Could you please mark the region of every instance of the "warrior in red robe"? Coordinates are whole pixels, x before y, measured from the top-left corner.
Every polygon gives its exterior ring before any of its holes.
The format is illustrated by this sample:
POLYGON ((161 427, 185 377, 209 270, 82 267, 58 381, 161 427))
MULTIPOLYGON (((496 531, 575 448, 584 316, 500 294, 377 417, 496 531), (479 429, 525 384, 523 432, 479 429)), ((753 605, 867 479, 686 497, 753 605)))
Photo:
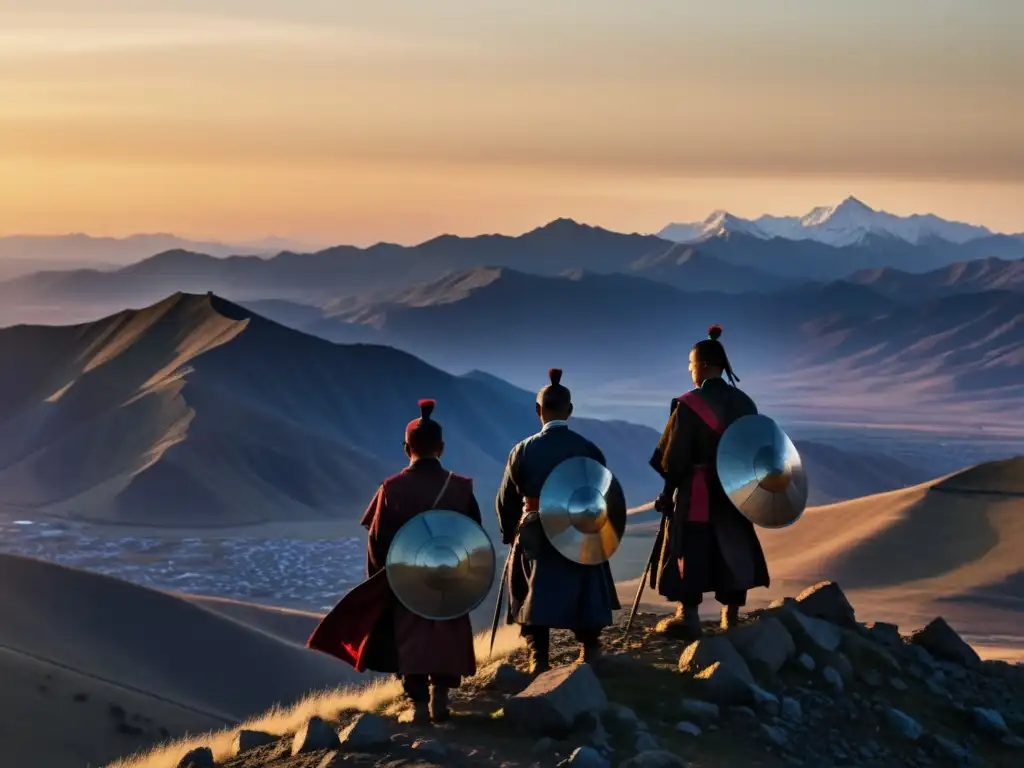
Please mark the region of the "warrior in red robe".
POLYGON ((734 508, 714 471, 718 442, 727 427, 739 418, 758 413, 755 403, 740 389, 720 339, 721 326, 711 326, 708 338, 695 344, 690 353, 689 370, 696 388, 672 401, 670 416, 650 463, 665 480, 664 490, 654 505, 667 518, 655 546, 657 568, 651 571, 651 587, 678 606, 675 617, 659 623, 658 630, 690 639, 699 637, 702 631, 698 612, 703 593, 712 592, 722 605, 722 628, 734 626, 749 589, 770 584, 767 564, 753 525, 734 508))
POLYGON ((413 723, 439 722, 448 718, 448 690, 460 686, 461 678, 476 674, 473 631, 468 615, 448 620, 430 620, 414 614, 398 602, 390 589, 385 568, 387 553, 395 535, 406 522, 422 512, 441 508, 465 514, 480 525, 481 516, 471 479, 456 475, 443 467, 440 461, 444 448, 441 425, 431 418, 436 403, 425 399, 420 404, 421 417, 407 424, 404 447, 411 464, 382 483, 360 522, 368 531, 367 556, 367 580, 349 592, 321 623, 308 642, 309 647, 334 655, 358 669, 397 674, 413 707, 413 723))

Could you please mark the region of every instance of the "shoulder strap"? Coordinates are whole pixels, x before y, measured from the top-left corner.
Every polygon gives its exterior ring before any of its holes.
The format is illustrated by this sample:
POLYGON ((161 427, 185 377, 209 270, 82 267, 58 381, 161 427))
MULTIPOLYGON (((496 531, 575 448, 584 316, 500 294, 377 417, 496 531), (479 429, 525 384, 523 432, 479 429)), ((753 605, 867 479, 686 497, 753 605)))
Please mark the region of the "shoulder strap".
POLYGON ((677 398, 679 402, 685 403, 708 427, 717 433, 721 433, 725 430, 720 421, 715 413, 704 399, 699 394, 695 389, 677 398))
POLYGON ((451 479, 454 473, 450 470, 446 477, 443 485, 432 505, 430 509, 437 509, 439 504, 445 493, 449 485, 451 479))

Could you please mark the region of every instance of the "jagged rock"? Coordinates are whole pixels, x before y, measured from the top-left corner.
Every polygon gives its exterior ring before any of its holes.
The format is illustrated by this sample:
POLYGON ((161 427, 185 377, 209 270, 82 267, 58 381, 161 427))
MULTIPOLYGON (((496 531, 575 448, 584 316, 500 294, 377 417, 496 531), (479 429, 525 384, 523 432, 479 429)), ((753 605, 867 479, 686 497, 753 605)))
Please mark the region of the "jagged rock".
POLYGON ((844 684, 848 685, 852 683, 854 679, 854 668, 852 664, 845 654, 837 652, 838 653, 822 654, 827 661, 826 666, 830 666, 838 672, 844 684))
POLYGON ((851 630, 843 630, 840 648, 855 667, 875 668, 885 672, 896 673, 901 672, 901 666, 889 651, 876 642, 861 635, 851 630))
POLYGON ((249 751, 278 741, 279 737, 265 732, 242 729, 237 732, 234 737, 231 749, 232 756, 237 756, 249 751))
POLYGON ((412 743, 411 748, 428 757, 442 758, 448 754, 448 747, 444 743, 434 739, 418 739, 412 743))
POLYGON ((1001 741, 1002 745, 1015 749, 1024 749, 1024 738, 1019 737, 1011 734, 1006 736, 1001 741))
POLYGON ((865 670, 858 670, 857 674, 861 681, 865 683, 868 687, 877 689, 882 687, 883 679, 880 673, 874 669, 867 669, 865 670))
POLYGON ((196 747, 191 750, 182 757, 177 764, 177 768, 214 768, 215 764, 212 750, 208 747, 196 747))
POLYGON ((885 622, 873 622, 866 625, 865 628, 869 636, 876 642, 885 647, 891 649, 899 649, 902 645, 902 638, 897 625, 885 622))
POLYGON ((650 750, 641 752, 633 757, 621 763, 620 768, 687 768, 688 764, 680 757, 670 752, 663 750, 650 750))
POLYGON ((603 717, 613 728, 624 729, 636 729, 639 723, 639 719, 635 711, 625 706, 615 702, 610 702, 602 713, 603 717))
POLYGON ((779 699, 773 694, 754 684, 750 686, 753 702, 756 707, 763 712, 773 717, 778 716, 780 709, 779 699))
POLYGON ((908 691, 908 687, 906 684, 901 678, 897 677, 889 678, 889 685, 895 690, 902 692, 908 691))
POLYGON ((555 668, 536 677, 527 688, 507 701, 504 708, 504 716, 508 722, 533 733, 556 736, 564 735, 570 732, 578 717, 586 712, 599 713, 608 705, 606 695, 590 664, 577 664, 555 668))
POLYGON ((712 723, 719 719, 720 715, 720 709, 718 705, 697 699, 686 698, 681 701, 680 711, 686 716, 704 725, 712 723))
POLYGON ((778 619, 768 616, 743 626, 729 633, 728 637, 734 647, 748 664, 749 668, 767 676, 774 676, 786 662, 796 656, 796 646, 789 632, 778 619))
POLYGON ((806 589, 795 598, 801 612, 808 616, 825 620, 837 625, 853 629, 857 627, 854 609, 836 582, 823 581, 806 589))
POLYGON ((696 737, 701 736, 701 728, 691 722, 683 721, 676 724, 675 729, 678 732, 687 734, 696 737))
POLYGON ((1009 731, 1008 727, 1001 713, 992 709, 979 707, 975 707, 970 710, 971 721, 974 727, 986 735, 992 737, 1000 737, 1006 735, 1009 731))
POLYGON ((339 736, 334 727, 317 716, 313 716, 297 731, 293 739, 291 754, 295 755, 305 753, 338 748, 340 744, 339 736))
POLYGON ((753 683, 754 679, 745 661, 727 637, 723 635, 716 635, 702 638, 689 644, 684 650, 679 660, 678 667, 680 671, 695 674, 717 663, 727 668, 736 676, 748 683, 753 683))
POLYGON ((812 671, 816 668, 816 664, 813 658, 808 653, 800 653, 796 658, 797 667, 798 666, 808 672, 812 671))
POLYGON ((481 675, 481 683, 484 688, 513 694, 524 690, 530 683, 530 676, 515 668, 512 664, 501 662, 485 669, 481 675))
POLYGON ((949 696, 949 692, 945 687, 946 678, 938 670, 925 680, 925 686, 931 695, 944 698, 949 696))
POLYGON ((883 717, 887 725, 897 734, 910 741, 916 741, 921 738, 924 733, 923 727, 915 720, 901 711, 891 707, 884 710, 883 717))
POLYGON ((826 621, 805 615, 798 609, 783 607, 773 614, 787 628, 795 643, 798 651, 810 654, 813 657, 822 652, 829 653, 837 651, 841 642, 840 628, 826 621))
POLYGON ((844 689, 844 685, 842 677, 838 671, 830 666, 824 668, 822 672, 822 676, 835 692, 842 693, 844 689))
POLYGON ((749 682, 735 673, 731 667, 724 665, 719 661, 695 674, 694 679, 701 687, 702 696, 708 700, 719 705, 725 706, 744 703, 751 700, 752 695, 749 682))
POLYGON ((656 738, 647 731, 637 731, 636 738, 634 744, 634 748, 636 752, 640 753, 658 750, 660 747, 656 738))
POLYGON ((942 618, 938 617, 931 622, 924 628, 912 634, 910 642, 927 650, 935 657, 956 662, 968 667, 979 667, 981 663, 980 658, 974 649, 959 636, 942 618))
POLYGON ((783 697, 781 700, 781 715, 784 720, 793 723, 798 723, 802 722, 803 716, 802 705, 798 700, 791 697, 783 697))
POLYGON ((592 747, 582 746, 573 751, 568 759, 558 764, 577 768, 609 768, 609 763, 607 759, 592 747))
POLYGON ((576 721, 575 726, 578 732, 586 735, 589 745, 603 752, 610 751, 611 747, 609 735, 604 726, 600 717, 596 714, 592 712, 585 712, 578 717, 576 721))
POLYGON ((338 735, 339 743, 348 750, 374 749, 389 744, 391 733, 389 721, 380 716, 363 712, 349 726, 338 735))
POLYGON ((763 736, 771 743, 779 747, 784 747, 788 742, 787 734, 782 729, 766 724, 761 723, 760 730, 763 736))
POLYGON ((970 758, 971 752, 954 741, 940 735, 929 733, 925 733, 921 738, 921 743, 924 748, 938 758, 945 760, 954 760, 961 765, 970 758))

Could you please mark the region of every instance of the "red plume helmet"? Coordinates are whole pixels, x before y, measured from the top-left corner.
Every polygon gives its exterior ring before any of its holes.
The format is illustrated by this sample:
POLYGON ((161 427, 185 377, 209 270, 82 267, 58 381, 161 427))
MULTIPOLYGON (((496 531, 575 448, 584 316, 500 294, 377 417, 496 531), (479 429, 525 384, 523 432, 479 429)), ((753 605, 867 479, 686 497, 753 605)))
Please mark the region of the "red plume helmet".
POLYGON ((436 406, 436 401, 433 399, 422 399, 417 403, 421 414, 421 418, 425 420, 430 418, 436 406))
POLYGON ((722 325, 711 325, 708 329, 708 338, 712 340, 718 340, 722 334, 723 330, 722 325))
POLYGON ((554 368, 548 370, 549 379, 552 386, 559 386, 562 376, 562 369, 554 368))

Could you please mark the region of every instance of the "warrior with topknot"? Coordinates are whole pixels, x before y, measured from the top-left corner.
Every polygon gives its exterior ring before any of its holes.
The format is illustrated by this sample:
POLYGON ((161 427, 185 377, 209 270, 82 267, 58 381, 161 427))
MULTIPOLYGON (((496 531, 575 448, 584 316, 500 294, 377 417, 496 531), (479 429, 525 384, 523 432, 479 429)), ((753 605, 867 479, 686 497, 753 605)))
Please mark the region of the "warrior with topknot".
POLYGON ((471 479, 457 475, 443 467, 440 460, 444 450, 441 424, 432 419, 436 401, 420 400, 420 417, 407 424, 403 448, 411 463, 381 484, 360 522, 368 531, 367 554, 367 580, 349 592, 321 623, 308 642, 309 647, 334 655, 360 671, 367 670, 397 674, 413 707, 412 723, 421 724, 444 721, 449 717, 448 692, 461 684, 461 678, 476 674, 473 634, 469 616, 442 620, 427 619, 410 611, 394 597, 386 577, 386 560, 391 543, 404 524, 421 513, 439 508, 462 513, 480 525, 481 516, 471 479))
POLYGON ((721 621, 724 629, 735 625, 749 589, 770 585, 766 561, 752 523, 740 514, 729 500, 714 471, 718 442, 727 427, 743 416, 758 414, 753 400, 734 385, 738 382, 720 339, 722 327, 710 326, 707 338, 696 343, 690 351, 689 370, 696 388, 672 400, 669 418, 650 463, 664 480, 664 489, 654 505, 665 517, 655 548, 650 586, 669 601, 678 603, 675 616, 660 623, 657 630, 691 641, 703 634, 698 611, 704 593, 712 592, 723 606, 721 621))
POLYGON ((570 390, 561 384, 562 370, 550 369, 548 384, 537 394, 536 411, 542 425, 541 431, 517 444, 510 453, 496 501, 497 516, 503 542, 512 546, 508 577, 509 603, 506 622, 520 626, 528 647, 530 672, 536 674, 549 669, 550 630, 554 628, 571 630, 582 647, 579 661, 593 664, 600 656, 600 632, 612 623, 612 612, 620 607, 608 562, 597 565, 583 565, 565 558, 547 539, 538 515, 541 490, 549 474, 566 459, 584 456, 605 465, 605 458, 596 445, 568 427, 568 420, 573 411, 570 390))

